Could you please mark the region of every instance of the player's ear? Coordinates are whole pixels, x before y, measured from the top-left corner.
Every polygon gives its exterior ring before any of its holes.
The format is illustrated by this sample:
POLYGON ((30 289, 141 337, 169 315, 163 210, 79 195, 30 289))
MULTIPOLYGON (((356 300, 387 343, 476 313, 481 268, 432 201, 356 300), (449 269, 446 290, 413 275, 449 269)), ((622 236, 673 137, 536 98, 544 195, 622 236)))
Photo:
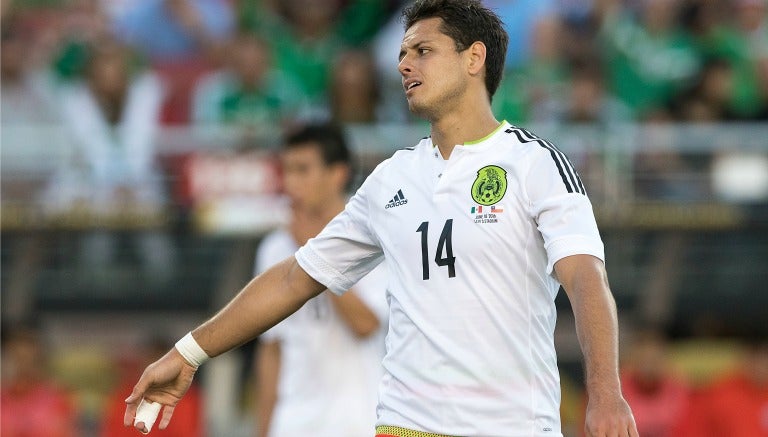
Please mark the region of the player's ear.
POLYGON ((346 188, 348 182, 351 177, 351 170, 349 166, 343 163, 336 163, 331 165, 332 176, 335 184, 343 190, 346 188))
POLYGON ((468 47, 466 51, 468 55, 468 70, 471 75, 477 75, 481 73, 485 64, 487 51, 484 43, 480 41, 477 41, 468 47))

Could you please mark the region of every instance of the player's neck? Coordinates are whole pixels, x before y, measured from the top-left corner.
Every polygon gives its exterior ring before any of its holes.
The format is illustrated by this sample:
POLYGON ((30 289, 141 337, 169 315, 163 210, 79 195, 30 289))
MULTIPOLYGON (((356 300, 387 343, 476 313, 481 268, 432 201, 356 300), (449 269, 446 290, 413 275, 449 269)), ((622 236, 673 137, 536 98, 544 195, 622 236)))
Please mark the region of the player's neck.
POLYGON ((489 105, 483 105, 481 110, 473 109, 470 111, 457 111, 446 115, 437 120, 431 121, 431 136, 433 144, 438 147, 444 159, 448 160, 455 146, 480 139, 485 137, 491 133, 499 126, 499 122, 494 116, 489 105))
POLYGON ((318 219, 329 221, 343 210, 346 203, 346 198, 342 194, 337 196, 333 196, 326 202, 322 204, 322 206, 310 212, 310 215, 318 219))

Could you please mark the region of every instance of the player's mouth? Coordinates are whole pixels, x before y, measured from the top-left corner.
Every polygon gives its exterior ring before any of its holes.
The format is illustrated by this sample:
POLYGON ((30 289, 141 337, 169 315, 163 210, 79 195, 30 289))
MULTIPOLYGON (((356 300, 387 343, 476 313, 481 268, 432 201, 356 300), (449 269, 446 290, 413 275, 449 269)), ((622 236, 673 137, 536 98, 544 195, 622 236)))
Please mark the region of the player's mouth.
POLYGON ((413 80, 409 79, 409 80, 404 81, 403 85, 406 95, 409 95, 414 89, 418 87, 422 84, 421 82, 417 80, 413 80))

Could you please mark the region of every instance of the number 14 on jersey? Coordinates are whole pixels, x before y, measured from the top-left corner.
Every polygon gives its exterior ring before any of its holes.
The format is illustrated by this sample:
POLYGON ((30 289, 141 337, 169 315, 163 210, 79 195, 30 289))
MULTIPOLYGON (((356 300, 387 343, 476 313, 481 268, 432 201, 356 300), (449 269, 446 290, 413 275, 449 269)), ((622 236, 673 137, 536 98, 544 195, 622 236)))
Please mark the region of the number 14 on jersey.
MULTIPOLYGON (((452 227, 453 219, 448 219, 445 223, 438 241, 435 253, 434 262, 441 267, 448 266, 448 277, 451 278, 455 277, 455 258, 452 248, 452 227)), ((421 254, 423 274, 423 280, 430 280, 429 246, 428 237, 429 222, 425 221, 417 228, 416 232, 421 233, 421 254)))

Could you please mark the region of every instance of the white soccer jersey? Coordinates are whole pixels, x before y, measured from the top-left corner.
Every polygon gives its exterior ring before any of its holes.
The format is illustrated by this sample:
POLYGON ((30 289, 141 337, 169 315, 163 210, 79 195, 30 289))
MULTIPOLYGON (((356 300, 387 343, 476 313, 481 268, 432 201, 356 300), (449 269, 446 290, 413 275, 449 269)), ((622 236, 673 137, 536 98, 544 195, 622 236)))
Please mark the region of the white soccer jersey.
MULTIPOLYGON (((377 389, 382 373, 381 361, 384 354, 384 336, 387 324, 386 277, 384 266, 379 266, 353 286, 354 291, 380 319, 381 327, 378 332, 362 340, 354 335, 334 310, 328 296, 322 295, 311 300, 296 312, 261 336, 262 340, 281 342, 281 364, 278 379, 278 401, 274 408, 269 437, 356 437, 373 435, 375 426, 377 398, 377 389)), ((268 235, 259 245, 256 258, 256 273, 261 272, 295 253, 297 246, 292 236, 283 229, 268 235)))
POLYGON ((603 247, 588 198, 579 177, 565 156, 548 142, 538 139, 528 132, 504 122, 491 135, 470 145, 456 146, 447 162, 427 137, 415 147, 399 151, 375 169, 338 217, 296 253, 297 261, 311 276, 339 294, 384 259, 390 275, 387 294, 390 305, 390 328, 387 336, 383 378, 379 391, 378 424, 449 435, 497 437, 561 436, 559 413, 560 389, 553 338, 556 316, 554 301, 559 285, 552 274, 554 262, 569 255, 588 254, 603 259, 603 247))

